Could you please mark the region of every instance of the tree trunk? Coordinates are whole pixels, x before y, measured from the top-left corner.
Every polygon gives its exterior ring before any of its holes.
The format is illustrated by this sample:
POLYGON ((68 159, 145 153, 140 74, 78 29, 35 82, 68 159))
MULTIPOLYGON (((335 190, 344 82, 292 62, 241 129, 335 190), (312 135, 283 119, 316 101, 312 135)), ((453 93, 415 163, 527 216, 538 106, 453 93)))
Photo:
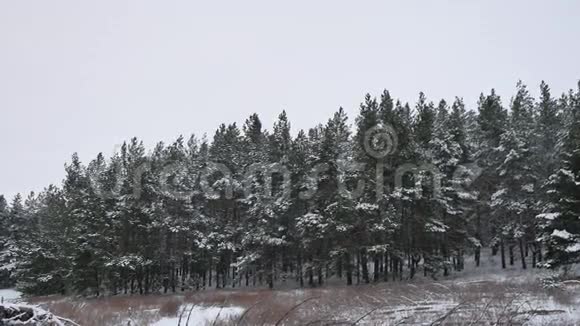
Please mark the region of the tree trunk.
POLYGON ((408 263, 410 271, 409 279, 413 279, 416 271, 415 270, 415 266, 414 262, 413 262, 410 254, 409 253, 408 259, 408 263))
POLYGON ((346 251, 345 254, 344 261, 346 265, 346 271, 347 285, 352 285, 353 283, 353 271, 352 260, 349 251, 346 251))
POLYGON ((361 257, 362 273, 363 281, 368 284, 369 283, 370 283, 368 267, 368 263, 367 256, 366 248, 363 248, 361 251, 361 257))
POLYGON ((297 269, 299 280, 300 287, 304 287, 304 279, 303 262, 302 255, 303 254, 299 253, 298 258, 298 265, 297 269))
POLYGON ((310 263, 308 269, 308 273, 309 281, 308 283, 310 287, 313 287, 314 285, 314 278, 313 265, 313 261, 311 257, 309 261, 310 263))
POLYGON ((95 278, 96 288, 96 296, 99 297, 100 295, 100 283, 99 274, 97 269, 95 269, 95 275, 94 273, 95 278))
POLYGON ((357 251, 356 262, 356 271, 357 285, 360 284, 360 251, 357 251))
POLYGON ((527 268, 526 263, 525 253, 524 248, 523 241, 520 237, 519 241, 519 245, 521 258, 522 264, 522 268, 525 269, 527 268))
POLYGON ((502 265, 502 269, 504 269, 506 268, 505 251, 503 239, 501 239, 500 242, 501 260, 502 265))
POLYGON ((513 248, 514 246, 510 244, 509 247, 509 254, 510 266, 513 266, 514 264, 514 257, 513 248))
POLYGON ((374 255, 373 281, 376 282, 380 281, 379 280, 379 256, 376 252, 374 255))
POLYGON ((384 257, 384 268, 383 273, 384 281, 387 282, 389 277, 388 271, 389 265, 389 258, 388 260, 389 254, 385 252, 384 257))
POLYGON ((394 257, 392 255, 390 260, 391 262, 392 280, 392 281, 396 281, 398 268, 397 263, 397 259, 394 257))
POLYGON ((399 265, 398 263, 399 270, 398 274, 399 276, 399 280, 402 281, 403 279, 403 275, 404 261, 403 259, 399 259, 399 265))
POLYGON ((208 287, 212 287, 212 270, 211 257, 209 261, 208 274, 209 274, 208 277, 208 287))

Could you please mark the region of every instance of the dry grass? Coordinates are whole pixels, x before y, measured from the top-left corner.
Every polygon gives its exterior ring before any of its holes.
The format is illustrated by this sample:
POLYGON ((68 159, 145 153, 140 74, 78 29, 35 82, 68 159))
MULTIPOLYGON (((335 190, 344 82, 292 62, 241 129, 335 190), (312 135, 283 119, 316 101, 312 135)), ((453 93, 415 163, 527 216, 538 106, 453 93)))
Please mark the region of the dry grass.
POLYGON ((157 320, 165 314, 168 316, 172 314, 172 310, 177 309, 181 306, 181 301, 174 296, 157 296, 114 297, 90 299, 77 298, 47 297, 36 298, 32 300, 28 299, 28 303, 38 304, 57 315, 71 319, 83 326, 106 326, 121 325, 126 326, 128 320, 133 320, 133 325, 147 325, 157 320))
POLYGON ((159 315, 163 317, 171 317, 177 315, 183 302, 180 300, 176 298, 171 298, 167 300, 163 302, 162 301, 159 311, 159 315))
MULTIPOLYGON (((532 318, 547 319, 563 312, 558 306, 577 305, 578 292, 556 289, 546 290, 536 282, 518 282, 513 284, 508 282, 480 281, 463 282, 450 280, 439 282, 420 280, 412 283, 404 282, 379 283, 375 285, 343 286, 309 289, 271 291, 267 290, 230 290, 193 292, 182 295, 158 295, 127 297, 115 297, 95 299, 77 299, 53 297, 34 300, 56 314, 76 321, 83 326, 127 325, 127 320, 131 319, 134 325, 147 325, 164 316, 178 316, 184 304, 193 304, 203 306, 234 306, 246 308, 244 315, 228 320, 211 323, 217 325, 313 325, 328 325, 342 322, 360 325, 387 325, 424 323, 466 325, 520 325, 532 318), (541 302, 553 302, 553 306, 540 306, 541 302)), ((565 318, 560 324, 571 324, 565 318)))

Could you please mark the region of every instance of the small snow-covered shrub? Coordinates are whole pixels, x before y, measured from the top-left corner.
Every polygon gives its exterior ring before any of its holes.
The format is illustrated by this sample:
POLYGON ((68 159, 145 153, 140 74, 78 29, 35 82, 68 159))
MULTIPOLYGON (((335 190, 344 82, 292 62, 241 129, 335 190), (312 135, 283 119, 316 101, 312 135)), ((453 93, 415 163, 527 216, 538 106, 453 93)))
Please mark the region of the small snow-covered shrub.
POLYGON ((542 287, 546 289, 557 289, 561 287, 561 279, 558 275, 554 274, 546 277, 541 278, 540 282, 541 282, 542 287))
POLYGON ((46 311, 34 306, 6 304, 2 304, 0 307, 0 326, 26 325, 37 326, 57 326, 78 325, 71 321, 58 317, 46 311))

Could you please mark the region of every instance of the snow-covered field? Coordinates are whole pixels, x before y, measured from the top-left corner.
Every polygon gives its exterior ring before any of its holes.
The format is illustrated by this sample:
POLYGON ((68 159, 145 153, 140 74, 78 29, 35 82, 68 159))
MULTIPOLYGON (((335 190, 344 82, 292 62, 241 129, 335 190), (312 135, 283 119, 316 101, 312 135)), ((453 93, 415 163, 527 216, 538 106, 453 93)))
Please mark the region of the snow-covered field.
POLYGON ((180 316, 172 317, 166 317, 154 323, 153 326, 173 326, 181 324, 182 325, 204 325, 213 323, 216 320, 229 320, 241 316, 245 309, 240 307, 203 307, 192 305, 185 305, 181 310, 180 316))
POLYGON ((4 302, 13 302, 18 301, 21 297, 21 293, 13 289, 0 289, 0 302, 3 298, 4 302))
MULTIPOLYGON (((219 325, 326 325, 334 323, 365 325, 534 325, 580 325, 580 281, 572 280, 555 287, 546 288, 544 280, 551 274, 545 270, 531 269, 522 271, 516 264, 503 271, 493 258, 483 260, 480 268, 468 267, 466 271, 436 280, 419 276, 412 280, 399 281, 355 286, 332 285, 320 288, 275 290, 257 289, 214 290, 181 293, 173 295, 121 296, 96 299, 83 299, 66 297, 26 298, 28 302, 40 304, 44 308, 60 316, 72 319, 84 326, 124 326, 128 325, 153 326, 188 325, 192 326, 219 325)), ((4 291, 5 296, 16 299, 19 295, 13 291, 4 291)))
POLYGON ((350 287, 332 287, 316 289, 268 291, 264 290, 209 291, 191 296, 176 295, 172 296, 129 297, 86 300, 67 298, 54 298, 46 301, 42 306, 58 315, 72 319, 85 326, 112 326, 138 325, 168 326, 173 325, 239 325, 271 325, 278 323, 282 325, 323 325, 334 322, 362 325, 428 325, 440 320, 442 324, 477 325, 580 325, 580 287, 574 282, 556 289, 547 290, 535 283, 486 280, 479 279, 466 281, 450 280, 434 282, 419 281, 411 283, 399 282, 350 287))

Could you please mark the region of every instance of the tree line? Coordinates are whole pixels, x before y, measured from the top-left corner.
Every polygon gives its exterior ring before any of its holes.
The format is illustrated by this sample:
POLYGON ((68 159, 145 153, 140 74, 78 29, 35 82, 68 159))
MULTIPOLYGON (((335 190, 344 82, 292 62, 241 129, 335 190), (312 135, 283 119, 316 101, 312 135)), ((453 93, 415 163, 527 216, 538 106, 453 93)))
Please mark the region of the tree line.
POLYGON ((502 268, 518 263, 523 269, 541 267, 559 268, 580 261, 580 87, 554 98, 547 83, 541 82, 539 99, 534 99, 521 81, 507 104, 494 91, 480 96, 477 108, 468 109, 461 98, 433 103, 422 92, 414 106, 394 99, 386 89, 377 99, 367 93, 351 125, 342 107, 325 123, 293 135, 286 112, 281 113, 270 131, 264 129, 257 113, 250 115, 241 128, 234 123, 220 125, 212 139, 179 136, 172 144, 159 143, 149 152, 137 137, 127 142, 110 158, 100 154, 85 165, 75 153, 65 167, 66 175, 61 185, 49 185, 43 192, 16 196, 10 204, 0 195, 0 286, 15 286, 29 294, 78 293, 89 295, 178 291, 233 287, 320 286, 332 278, 349 284, 398 281, 414 278, 418 273, 438 279, 463 269, 467 263, 479 266, 483 248, 491 248, 493 255, 500 255, 502 268))

